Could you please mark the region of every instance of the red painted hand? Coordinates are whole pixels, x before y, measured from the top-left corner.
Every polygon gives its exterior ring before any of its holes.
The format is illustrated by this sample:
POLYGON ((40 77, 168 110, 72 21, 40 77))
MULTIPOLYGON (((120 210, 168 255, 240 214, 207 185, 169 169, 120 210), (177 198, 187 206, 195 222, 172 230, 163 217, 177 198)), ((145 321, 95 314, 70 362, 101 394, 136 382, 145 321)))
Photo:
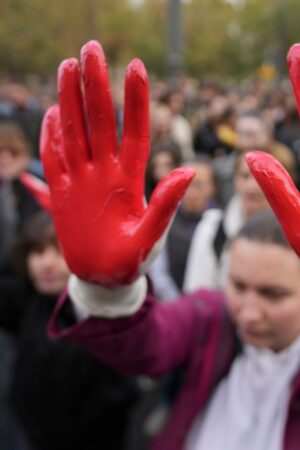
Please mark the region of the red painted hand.
MULTIPOLYGON (((300 257, 300 195, 291 178, 285 169, 270 155, 263 152, 256 151, 246 154, 246 160, 252 173, 261 187, 267 199, 278 218, 282 226, 286 236, 290 244, 300 257)), ((298 110, 300 114, 300 44, 296 44, 291 47, 288 53, 287 59, 291 81, 298 110)))
POLYGON ((125 90, 124 129, 121 145, 118 150, 114 110, 111 97, 107 67, 104 54, 99 43, 91 41, 81 49, 81 72, 77 60, 69 59, 62 62, 58 72, 58 85, 59 103, 48 110, 43 121, 41 139, 41 155, 46 177, 50 190, 52 213, 63 252, 71 271, 81 278, 111 288, 132 282, 139 275, 141 265, 146 259, 156 242, 163 234, 177 206, 194 174, 194 170, 183 168, 175 170, 162 181, 153 194, 149 206, 144 204, 144 175, 149 149, 149 107, 147 74, 142 62, 136 59, 129 64, 126 71, 125 90), (81 77, 83 82, 83 94, 81 88, 81 77))

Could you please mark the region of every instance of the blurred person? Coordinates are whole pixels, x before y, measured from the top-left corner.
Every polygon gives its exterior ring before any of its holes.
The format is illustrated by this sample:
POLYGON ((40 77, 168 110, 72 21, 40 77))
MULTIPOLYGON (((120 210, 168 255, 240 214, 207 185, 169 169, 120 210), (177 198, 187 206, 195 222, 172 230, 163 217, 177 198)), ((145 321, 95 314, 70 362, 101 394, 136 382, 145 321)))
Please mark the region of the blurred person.
POLYGON ((161 101, 169 106, 172 115, 171 122, 171 135, 174 140, 179 143, 182 150, 182 156, 184 161, 191 160, 194 156, 192 133, 192 129, 190 124, 188 120, 184 117, 183 113, 184 109, 184 97, 183 93, 179 90, 173 90, 166 93, 161 99, 161 101))
POLYGON ((12 410, 10 395, 10 390, 14 363, 16 354, 14 342, 12 340, 0 327, 0 446, 1 450, 28 450, 29 448, 21 429, 21 428, 12 410))
MULTIPOLYGON (((12 404, 32 450, 55 450, 79 449, 98 450, 102 448, 114 450, 124 449, 130 410, 136 399, 137 393, 134 381, 116 373, 72 344, 51 341, 46 334, 46 329, 56 297, 65 289, 69 275, 69 270, 59 249, 53 225, 48 215, 41 211, 25 224, 15 249, 14 259, 20 275, 12 285, 8 286, 5 279, 0 281, 0 326, 17 339, 17 351, 11 390, 12 404)), ((72 316, 67 308, 61 323, 72 325, 72 316)))
POLYGON ((158 299, 167 301, 177 298, 182 291, 183 280, 187 258, 194 231, 201 221, 203 215, 206 210, 215 206, 214 197, 215 189, 213 171, 210 160, 203 157, 193 162, 186 163, 186 167, 192 167, 195 171, 195 176, 189 186, 175 215, 169 231, 165 247, 150 268, 149 272, 150 276, 153 281, 153 287, 155 295, 158 299))
POLYGON ((190 157, 191 153, 186 150, 184 146, 186 145, 186 139, 183 135, 178 137, 177 132, 175 129, 175 125, 174 116, 170 107, 169 104, 159 101, 151 105, 151 141, 152 145, 158 145, 166 141, 173 141, 177 145, 180 152, 180 156, 183 161, 190 157))
POLYGON ((234 111, 225 96, 218 96, 213 98, 211 102, 208 106, 206 115, 205 122, 196 129, 194 136, 194 149, 197 154, 206 154, 211 157, 214 158, 221 155, 231 153, 235 145, 235 139, 236 139, 233 127, 234 127, 235 115, 234 111))
MULTIPOLYGON (((19 182, 18 175, 26 168, 30 168, 41 167, 39 163, 32 164, 31 149, 25 136, 18 124, 3 121, 0 125, 0 267, 1 285, 14 286, 15 281, 9 261, 9 255, 22 225, 26 218, 38 211, 39 207, 36 201, 19 182)), ((1 418, 0 437, 1 448, 5 449, 11 446, 21 450, 27 448, 21 432, 11 411, 10 401, 7 394, 7 389, 10 383, 14 356, 16 350, 15 341, 2 329, 0 333, 0 351, 1 355, 0 370, 0 376, 4 384, 0 388, 0 414, 1 418)), ((0 288, 0 296, 2 299, 5 294, 0 288)), ((36 170, 31 171, 38 174, 36 170)))
POLYGON ((6 264, 6 258, 17 234, 25 220, 40 209, 37 203, 33 197, 23 186, 18 179, 19 174, 26 169, 26 170, 42 178, 42 170, 40 162, 32 157, 32 150, 24 133, 20 127, 14 122, 5 122, 0 124, 0 234, 1 238, 0 245, 0 271, 6 264))
POLYGON ((52 106, 55 102, 56 98, 55 91, 52 86, 50 82, 48 83, 50 84, 41 86, 39 91, 38 94, 37 100, 40 108, 43 114, 50 106, 52 106))
POLYGON ((299 119, 297 109, 294 101, 292 98, 288 98, 285 103, 282 113, 282 117, 277 121, 275 131, 275 135, 277 140, 295 151, 295 143, 300 140, 300 130, 299 119))
POLYGON ((215 175, 217 181, 218 195, 217 197, 221 205, 226 206, 232 196, 234 191, 233 182, 234 167, 237 159, 240 153, 250 151, 255 149, 265 151, 272 154, 276 158, 285 166, 293 178, 296 179, 296 172, 295 159, 293 153, 289 148, 275 140, 273 136, 273 128, 263 120, 260 116, 254 115, 246 115, 238 118, 236 122, 236 145, 235 150, 232 154, 217 158, 214 162, 215 175))
POLYGON ((289 149, 278 142, 274 139, 273 134, 273 129, 272 124, 268 123, 261 117, 257 115, 243 115, 238 118, 236 122, 236 128, 237 138, 236 147, 241 151, 250 151, 250 149, 256 148, 265 151, 280 151, 284 148, 289 151, 289 149))
POLYGON ((164 176, 171 172, 174 168, 179 167, 182 163, 182 159, 180 149, 177 143, 170 139, 166 139, 152 145, 149 159, 146 172, 146 199, 149 200, 155 188, 158 184, 160 180, 162 180, 164 176))
POLYGON ((0 173, 2 178, 7 179, 12 179, 17 177, 29 164, 31 155, 31 148, 21 128, 14 122, 8 123, 0 123, 0 173))
POLYGON ((242 116, 237 120, 236 125, 237 140, 236 147, 239 152, 245 152, 253 150, 253 149, 265 151, 273 155, 276 159, 280 159, 283 165, 289 169, 287 169, 295 180, 296 177, 295 168, 295 162, 293 154, 290 148, 277 141, 274 137, 274 130, 272 125, 265 122, 262 117, 248 115, 250 116, 242 116))
POLYGON ((235 193, 225 210, 217 209, 212 209, 205 212, 201 221, 195 231, 187 258, 186 270, 184 276, 183 291, 190 292, 201 288, 214 289, 220 289, 224 287, 228 262, 228 255, 227 244, 238 232, 247 219, 257 212, 268 207, 268 204, 261 189, 252 175, 244 159, 244 155, 242 153, 236 161, 234 177, 235 193))
POLYGON ((36 157, 39 151, 39 138, 41 122, 43 116, 43 112, 39 106, 37 99, 33 98, 25 85, 15 81, 8 81, 4 83, 3 82, 0 88, 0 121, 12 121, 17 123, 21 127, 30 143, 33 150, 36 157))
POLYGON ((163 80, 155 77, 155 75, 151 74, 150 83, 150 97, 151 99, 154 103, 159 102, 161 97, 163 96, 167 89, 167 85, 166 81, 163 80))
POLYGON ((241 96, 236 106, 237 106, 237 113, 239 116, 252 114, 256 114, 260 109, 260 100, 258 95, 250 92, 243 95, 241 96))
POLYGON ((288 147, 292 150, 295 158, 296 166, 296 183, 299 190, 300 184, 300 128, 298 112, 294 101, 292 98, 288 98, 285 103, 283 110, 283 114, 280 120, 277 121, 276 126, 274 133, 277 140, 288 147))
POLYGON ((202 81, 199 86, 198 89, 198 95, 197 102, 198 106, 205 105, 207 105, 206 106, 210 104, 214 98, 222 95, 222 90, 221 86, 217 84, 214 80, 209 79, 205 79, 207 80, 202 81))
POLYGON ((160 102, 155 102, 151 104, 150 112, 151 122, 151 140, 154 144, 163 140, 171 139, 172 118, 172 114, 169 106, 160 102))

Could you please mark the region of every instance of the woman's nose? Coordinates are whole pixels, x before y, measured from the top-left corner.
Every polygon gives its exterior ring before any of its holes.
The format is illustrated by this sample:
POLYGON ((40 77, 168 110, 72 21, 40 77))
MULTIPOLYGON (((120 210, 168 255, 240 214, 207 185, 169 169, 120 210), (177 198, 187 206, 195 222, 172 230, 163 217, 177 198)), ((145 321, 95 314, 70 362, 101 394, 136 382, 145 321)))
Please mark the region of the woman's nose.
POLYGON ((261 321, 263 317, 263 308, 261 304, 259 299, 257 297, 254 292, 249 292, 245 294, 245 295, 242 302, 241 301, 240 314, 240 318, 243 322, 243 323, 248 325, 261 321))
POLYGON ((45 268, 45 266, 48 267, 52 266, 54 262, 54 256, 51 250, 47 249, 45 249, 41 257, 41 263, 45 268))

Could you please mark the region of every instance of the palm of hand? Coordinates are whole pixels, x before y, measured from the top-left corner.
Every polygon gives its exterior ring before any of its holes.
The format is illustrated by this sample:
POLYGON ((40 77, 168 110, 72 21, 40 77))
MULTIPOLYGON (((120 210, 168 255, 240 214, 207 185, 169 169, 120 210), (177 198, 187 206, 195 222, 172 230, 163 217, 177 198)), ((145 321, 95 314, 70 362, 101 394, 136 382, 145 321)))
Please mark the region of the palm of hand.
POLYGON ((118 150, 114 110, 110 92, 106 62, 101 46, 94 40, 83 46, 81 57, 81 69, 84 88, 84 95, 81 90, 81 77, 78 63, 75 59, 64 60, 59 69, 58 80, 59 104, 49 109, 43 122, 41 140, 41 155, 50 192, 52 213, 64 255, 71 271, 83 279, 111 287, 129 283, 138 275, 140 266, 164 231, 194 173, 191 169, 177 169, 163 180, 154 193, 149 206, 144 205, 144 173, 149 151, 149 107, 147 74, 141 61, 133 60, 127 69, 125 83, 124 131, 121 144, 118 150))

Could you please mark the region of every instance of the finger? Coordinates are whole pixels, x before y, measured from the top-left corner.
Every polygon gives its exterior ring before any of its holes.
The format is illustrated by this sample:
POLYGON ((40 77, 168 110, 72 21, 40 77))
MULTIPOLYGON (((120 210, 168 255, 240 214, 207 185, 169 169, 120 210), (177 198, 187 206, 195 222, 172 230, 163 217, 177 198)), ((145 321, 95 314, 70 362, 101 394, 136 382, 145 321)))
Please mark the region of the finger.
POLYGON ((58 105, 54 105, 48 109, 44 117, 41 130, 40 148, 41 150, 41 158, 43 165, 46 179, 51 191, 55 189, 56 186, 60 186, 68 177, 68 171, 67 164, 65 159, 62 132, 60 120, 60 113, 58 105))
POLYGON ((173 215, 188 186, 195 174, 194 170, 190 168, 180 168, 174 170, 163 179, 158 185, 153 193, 148 207, 137 232, 137 239, 142 242, 145 249, 145 258, 155 243, 162 235, 173 215))
POLYGON ((101 46, 97 41, 90 41, 81 49, 81 59, 82 73, 84 84, 86 108, 89 124, 89 136, 93 160, 103 163, 107 162, 111 157, 115 158, 117 154, 117 138, 115 118, 115 114, 110 89, 109 76, 105 56, 101 46))
POLYGON ((147 161, 149 155, 150 137, 149 114, 149 85, 146 70, 142 62, 138 59, 134 59, 129 65, 126 72, 125 85, 125 99, 124 122, 124 128, 120 155, 121 163, 125 171, 135 179, 140 181, 140 190, 144 192, 144 174, 147 161))
POLYGON ((253 175, 259 184, 278 219, 290 244, 300 257, 300 200, 299 193, 288 173, 274 157, 266 153, 258 151, 247 153, 245 158, 253 175))
POLYGON ((58 85, 59 101, 61 121, 64 143, 65 153, 70 171, 74 171, 82 169, 91 158, 89 149, 85 124, 83 104, 80 83, 80 74, 77 60, 72 58, 62 62, 58 70, 58 85))
POLYGON ((292 46, 289 51, 287 57, 288 66, 289 70, 290 78, 293 89, 294 95, 296 102, 299 115, 300 113, 300 44, 298 43, 292 46))
POLYGON ((18 177, 22 183, 34 197, 42 208, 51 214, 52 210, 51 198, 49 189, 46 183, 31 174, 24 172, 18 177))

